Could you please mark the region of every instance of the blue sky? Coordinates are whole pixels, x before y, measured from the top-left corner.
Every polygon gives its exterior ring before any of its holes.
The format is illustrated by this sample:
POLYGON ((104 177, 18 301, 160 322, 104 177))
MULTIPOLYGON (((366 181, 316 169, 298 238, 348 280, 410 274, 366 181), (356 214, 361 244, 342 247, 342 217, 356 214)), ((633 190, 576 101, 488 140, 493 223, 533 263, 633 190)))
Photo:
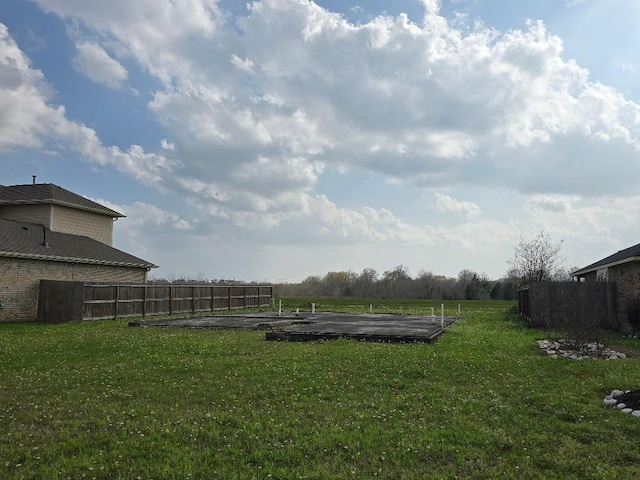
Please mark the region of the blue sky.
POLYGON ((348 1, 265 0, 249 3, 226 0, 6 0, 0 3, 0 185, 29 183, 32 175, 106 204, 127 214, 115 224, 115 246, 161 266, 151 276, 291 281, 334 270, 376 269, 380 273, 404 263, 413 275, 423 270, 452 277, 465 268, 497 278, 505 274, 514 244, 544 229, 554 241, 562 241, 568 267, 583 266, 640 241, 637 211, 640 204, 640 7, 634 0, 464 0, 348 1))

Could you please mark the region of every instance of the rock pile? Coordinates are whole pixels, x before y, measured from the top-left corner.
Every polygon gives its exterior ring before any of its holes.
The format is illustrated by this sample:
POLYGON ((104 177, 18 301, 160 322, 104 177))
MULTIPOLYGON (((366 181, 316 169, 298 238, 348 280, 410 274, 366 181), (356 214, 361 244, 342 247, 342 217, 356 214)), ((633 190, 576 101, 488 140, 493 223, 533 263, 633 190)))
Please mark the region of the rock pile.
POLYGON ((627 358, 625 354, 611 349, 605 348, 601 343, 584 343, 569 339, 551 340, 545 339, 537 341, 538 346, 548 355, 553 358, 566 358, 576 360, 582 360, 590 358, 619 359, 627 358))
POLYGON ((610 406, 623 412, 624 413, 629 413, 634 416, 640 417, 640 390, 628 390, 623 392, 622 390, 614 390, 604 398, 604 403, 606 406, 610 406))

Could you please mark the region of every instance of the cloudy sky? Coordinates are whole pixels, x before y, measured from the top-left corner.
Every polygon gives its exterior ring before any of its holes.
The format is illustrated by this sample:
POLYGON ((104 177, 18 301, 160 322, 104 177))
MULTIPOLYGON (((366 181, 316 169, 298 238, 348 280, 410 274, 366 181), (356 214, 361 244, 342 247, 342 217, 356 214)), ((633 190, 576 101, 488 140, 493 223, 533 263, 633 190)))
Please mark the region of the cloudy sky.
POLYGON ((127 217, 115 223, 114 246, 159 265, 152 277, 233 278, 248 280, 294 281, 333 270, 389 269, 404 263, 415 276, 421 269, 451 277, 468 268, 497 279, 506 272, 515 242, 543 230, 562 244, 569 266, 583 266, 640 241, 640 3, 635 0, 315 0, 136 0, 1 0, 0 5, 0 185, 52 182, 123 212, 127 217))

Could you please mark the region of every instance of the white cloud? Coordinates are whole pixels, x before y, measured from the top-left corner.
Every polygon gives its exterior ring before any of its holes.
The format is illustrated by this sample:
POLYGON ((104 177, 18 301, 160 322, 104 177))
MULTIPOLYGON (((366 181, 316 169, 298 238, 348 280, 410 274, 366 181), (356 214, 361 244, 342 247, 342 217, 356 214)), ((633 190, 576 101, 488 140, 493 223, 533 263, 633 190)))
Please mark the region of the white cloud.
POLYGON ((481 209, 476 203, 467 201, 459 201, 447 195, 435 192, 436 200, 434 207, 436 210, 442 213, 451 213, 468 217, 473 217, 477 216, 481 213, 481 209))
POLYGON ((102 144, 96 131, 81 124, 69 120, 66 116, 64 106, 51 104, 52 90, 41 71, 32 68, 29 60, 18 47, 3 24, 0 24, 0 151, 22 147, 39 148, 45 151, 59 152, 72 151, 88 161, 101 165, 110 165, 146 184, 153 184, 161 188, 164 178, 175 165, 174 161, 160 154, 148 153, 138 145, 132 145, 125 151, 116 146, 107 147, 102 144))
POLYGON ((242 71, 249 73, 253 72, 254 66, 254 62, 250 59, 242 59, 235 54, 231 54, 231 62, 233 66, 242 71))
POLYGON ((528 207, 532 209, 540 209, 544 211, 557 212, 567 212, 571 207, 571 202, 570 198, 559 196, 537 195, 527 200, 528 207))
POLYGON ((174 151, 175 149, 175 144, 170 142, 165 139, 162 139, 161 142, 161 148, 164 150, 174 151))
POLYGON ((76 70, 94 82, 105 86, 112 89, 120 89, 128 76, 127 71, 118 61, 114 59, 98 44, 89 42, 83 42, 76 45, 77 52, 71 63, 76 70))
POLYGON ((98 5, 80 4, 66 0, 37 0, 42 7, 79 23, 90 33, 103 34, 167 86, 156 92, 150 107, 173 140, 175 157, 181 160, 180 168, 159 168, 154 178, 187 196, 206 210, 240 220, 254 213, 269 211, 281 219, 292 218, 293 210, 282 212, 283 203, 299 206, 304 195, 313 191, 326 168, 346 172, 364 170, 397 181, 444 189, 456 183, 507 185, 521 191, 562 193, 570 188, 586 195, 611 192, 614 182, 602 182, 598 190, 591 189, 592 176, 573 176, 575 160, 565 154, 589 141, 593 148, 579 160, 585 173, 601 170, 600 150, 617 151, 619 166, 639 170, 633 158, 640 145, 640 108, 609 87, 589 81, 589 73, 574 61, 564 59, 562 39, 549 33, 541 22, 532 23, 525 29, 503 33, 478 25, 458 28, 440 15, 440 1, 424 0, 425 25, 414 24, 404 14, 397 17, 380 16, 358 25, 313 3, 290 0, 264 0, 250 4, 247 16, 230 20, 213 0, 196 0, 127 2, 120 0, 98 5), (203 197, 199 183, 213 185, 217 195, 203 197), (548 186, 540 181, 552 172, 557 178, 548 186))
POLYGON ((38 70, 31 68, 30 60, 24 55, 10 35, 5 25, 0 24, 0 151, 17 147, 30 147, 39 148, 43 146, 41 136, 59 122, 64 120, 64 107, 52 107, 47 103, 51 95, 51 90, 42 73, 38 70))
MULTIPOLYGON (((103 146, 96 131, 66 118, 63 106, 53 105, 46 82, 4 30, 0 66, 0 133, 0 149, 21 146, 54 149, 50 143, 65 144, 91 162, 111 166, 145 184, 171 191, 187 200, 221 232, 239 232, 272 244, 343 247, 362 253, 335 253, 345 257, 393 251, 403 258, 418 258, 437 246, 454 256, 456 247, 474 259, 483 246, 493 245, 483 261, 505 264, 499 253, 517 240, 521 231, 546 229, 577 243, 586 232, 596 232, 601 241, 611 245, 613 232, 631 218, 624 199, 603 207, 598 200, 620 195, 635 203, 639 195, 640 107, 614 89, 591 80, 589 71, 564 56, 563 42, 540 22, 503 32, 442 17, 438 0, 423 0, 424 22, 412 23, 406 15, 374 17, 356 24, 313 3, 294 0, 263 0, 249 4, 248 15, 234 18, 213 0, 155 0, 96 2, 65 0, 36 0, 43 9, 79 26, 83 38, 95 38, 118 58, 126 58, 158 80, 148 108, 165 130, 157 153, 134 145, 123 148, 103 146), (406 220, 392 198, 384 209, 369 198, 350 208, 342 207, 324 174, 339 172, 355 181, 360 176, 382 177, 399 189, 416 187, 438 192, 431 212, 446 213, 447 226, 434 226, 431 218, 406 220), (498 187, 511 195, 498 210, 513 219, 484 219, 495 213, 476 197, 455 188, 461 184, 486 193, 498 187), (523 195, 521 212, 507 204, 517 197, 514 191, 523 195)), ((144 223, 171 230, 195 226, 191 220, 141 207, 135 214, 158 220, 144 223)), ((117 86, 131 81, 103 49, 90 58, 102 58, 100 78, 117 86)), ((200 223, 188 238, 198 238, 200 223)), ((401 262, 389 258, 388 267, 401 262)))
POLYGON ((152 225, 158 226, 165 225, 180 230, 189 230, 194 228, 188 220, 181 218, 176 214, 163 210, 155 206, 142 202, 136 202, 131 205, 124 207, 124 211, 130 219, 127 223, 131 226, 148 228, 152 225))
MULTIPOLYGON (((134 2, 127 0, 114 0, 107 2, 92 1, 80 2, 73 0, 35 0, 45 11, 55 13, 61 16, 78 20, 85 26, 100 34, 117 39, 128 53, 136 58, 156 76, 169 86, 175 76, 195 74, 198 69, 198 61, 195 57, 194 40, 210 40, 223 20, 222 16, 218 13, 216 0, 138 0, 134 2)), ((211 61, 214 57, 208 52, 201 52, 211 61)))

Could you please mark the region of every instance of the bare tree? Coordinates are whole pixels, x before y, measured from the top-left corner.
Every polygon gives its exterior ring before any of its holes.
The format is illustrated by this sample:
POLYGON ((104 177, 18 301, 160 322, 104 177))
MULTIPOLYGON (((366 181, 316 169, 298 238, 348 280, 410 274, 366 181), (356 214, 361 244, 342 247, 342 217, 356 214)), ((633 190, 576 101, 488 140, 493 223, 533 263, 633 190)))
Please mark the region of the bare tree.
POLYGON ((391 298, 406 298, 409 291, 409 287, 412 281, 408 267, 404 265, 398 265, 391 270, 384 271, 382 279, 383 294, 391 298))
POLYGON ((564 274, 564 259, 561 255, 562 241, 554 244, 546 232, 541 231, 532 240, 526 240, 520 236, 520 241, 514 247, 514 257, 508 261, 511 273, 516 275, 523 282, 530 282, 552 280, 559 280, 564 274))
POLYGON ((377 294, 377 290, 378 274, 376 270, 372 268, 365 268, 357 277, 354 281, 354 297, 365 298, 375 297, 377 294))

